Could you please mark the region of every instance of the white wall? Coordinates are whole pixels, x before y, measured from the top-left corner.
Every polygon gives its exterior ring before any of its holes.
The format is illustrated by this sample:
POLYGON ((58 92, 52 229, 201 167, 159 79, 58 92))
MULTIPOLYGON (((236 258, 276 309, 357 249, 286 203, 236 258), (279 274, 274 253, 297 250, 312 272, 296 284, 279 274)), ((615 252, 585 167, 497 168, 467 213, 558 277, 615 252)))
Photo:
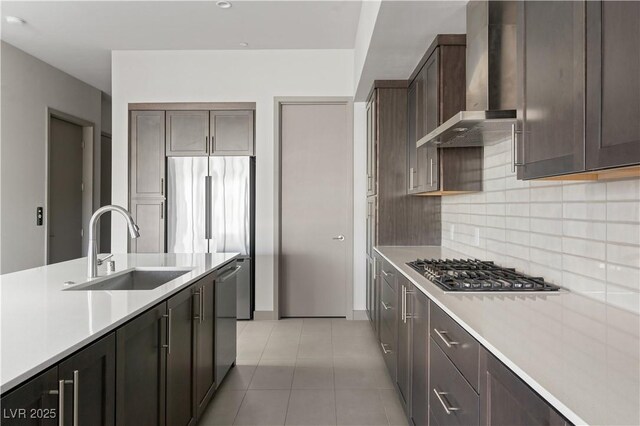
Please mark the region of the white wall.
MULTIPOLYGON (((274 97, 297 96, 353 96, 354 59, 352 50, 250 50, 246 51, 114 51, 112 55, 112 71, 113 187, 112 200, 115 204, 128 205, 128 135, 128 102, 256 102, 256 153, 257 159, 256 182, 256 311, 269 311, 273 309, 274 213, 274 97)), ((126 252, 127 238, 123 221, 116 219, 112 225, 112 248, 114 252, 126 252)))
POLYGON ((483 192, 479 193, 442 197, 442 245, 476 258, 490 260, 545 279, 574 291, 635 313, 640 313, 640 179, 595 182, 547 181, 519 181, 511 171, 510 140, 484 148, 483 192))
MULTIPOLYGON (((7 273, 23 269, 40 266, 45 263, 45 248, 46 238, 44 226, 36 227, 35 214, 37 206, 45 206, 46 196, 46 171, 47 161, 46 144, 48 132, 47 123, 47 107, 51 108, 90 122, 94 123, 94 140, 99 141, 101 118, 101 95, 100 91, 2 41, 0 53, 2 57, 1 70, 1 96, 0 195, 0 227, 2 231, 0 250, 0 273, 7 273)), ((92 182, 85 182, 86 191, 92 189, 92 182)), ((99 173, 99 163, 94 163, 94 173, 99 173)), ((92 155, 92 147, 88 145, 86 155, 92 155)), ((94 194, 95 200, 100 194, 94 194)))

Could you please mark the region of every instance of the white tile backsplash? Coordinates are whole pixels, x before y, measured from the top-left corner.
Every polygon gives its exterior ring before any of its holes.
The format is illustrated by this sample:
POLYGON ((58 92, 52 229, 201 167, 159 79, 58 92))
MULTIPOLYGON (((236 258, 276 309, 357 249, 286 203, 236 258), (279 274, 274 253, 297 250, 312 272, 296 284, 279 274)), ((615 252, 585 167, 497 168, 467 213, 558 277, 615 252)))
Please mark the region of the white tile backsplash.
POLYGON ((484 148, 484 192, 442 197, 442 245, 471 257, 483 258, 537 276, 543 276, 546 280, 628 311, 640 313, 640 178, 605 182, 565 181, 519 181, 511 171, 509 141, 484 148))

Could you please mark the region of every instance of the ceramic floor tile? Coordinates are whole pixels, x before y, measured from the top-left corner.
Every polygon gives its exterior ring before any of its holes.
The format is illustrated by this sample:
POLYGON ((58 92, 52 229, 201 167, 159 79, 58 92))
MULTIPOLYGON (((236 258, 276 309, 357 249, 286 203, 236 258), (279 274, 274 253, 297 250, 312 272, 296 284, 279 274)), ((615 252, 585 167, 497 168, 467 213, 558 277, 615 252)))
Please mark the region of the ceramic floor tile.
POLYGON ((334 389, 334 379, 333 360, 330 358, 298 358, 295 368, 292 389, 334 389))
POLYGON ((295 365, 295 360, 269 360, 261 359, 254 373, 250 384, 249 389, 269 389, 273 390, 280 389, 291 389, 295 365))
POLYGON ((384 389, 378 391, 387 416, 390 426, 408 426, 407 418, 403 410, 399 395, 395 389, 384 389))
POLYGON ((333 390, 294 390, 291 394, 288 406, 286 421, 286 425, 294 425, 298 426, 307 425, 336 425, 336 412, 335 395, 333 390))
POLYGON ((259 360, 244 360, 240 359, 236 361, 236 365, 234 368, 230 369, 221 386, 226 389, 235 390, 247 390, 257 366, 259 360))
POLYGON ((379 346, 373 337, 373 335, 350 335, 332 334, 333 355, 336 357, 346 357, 348 356, 357 357, 363 354, 375 353, 375 351, 379 350, 379 346))
POLYGON ((374 363, 378 362, 366 358, 360 359, 353 357, 336 357, 334 360, 334 379, 336 389, 390 389, 394 387, 385 366, 375 367, 374 363))
POLYGON ((332 319, 332 331, 333 335, 364 336, 368 336, 373 335, 370 323, 368 320, 356 320, 336 319, 332 319))
POLYGON ((293 332, 290 334, 277 334, 273 331, 268 341, 262 354, 262 359, 294 359, 297 357, 299 345, 300 337, 299 333, 293 332))
POLYGON ((289 398, 290 394, 290 390, 250 390, 247 391, 240 407, 234 423, 236 425, 266 425, 271 426, 284 425, 286 417, 289 398))
POLYGON ((381 425, 388 426, 388 420, 378 392, 377 390, 370 390, 366 389, 360 390, 348 390, 336 389, 336 401, 337 425, 362 425, 372 426, 381 425))
POLYGON ((302 334, 315 333, 325 333, 330 335, 332 331, 332 319, 322 318, 305 318, 303 321, 302 334))
POLYGON ((303 333, 300 338, 300 342, 298 352, 298 358, 310 358, 333 357, 333 347, 332 338, 330 333, 321 332, 303 333))
POLYGON ((235 419, 243 399, 245 395, 245 391, 228 390, 230 391, 217 391, 209 406, 198 423, 200 425, 206 426, 215 425, 232 425, 235 419))
POLYGON ((249 322, 250 321, 237 321, 236 326, 237 334, 239 337, 246 327, 249 322))

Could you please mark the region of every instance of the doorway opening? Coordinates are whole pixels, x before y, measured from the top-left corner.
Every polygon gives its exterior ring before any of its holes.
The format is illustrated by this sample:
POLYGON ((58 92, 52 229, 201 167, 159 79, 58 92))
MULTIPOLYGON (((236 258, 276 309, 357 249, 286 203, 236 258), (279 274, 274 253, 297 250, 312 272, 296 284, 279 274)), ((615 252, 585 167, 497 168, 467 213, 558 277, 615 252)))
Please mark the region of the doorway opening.
POLYGON ((45 207, 45 260, 46 264, 56 263, 78 258, 84 256, 88 234, 88 223, 93 210, 93 138, 94 124, 58 111, 48 110, 47 170, 47 199, 45 207))

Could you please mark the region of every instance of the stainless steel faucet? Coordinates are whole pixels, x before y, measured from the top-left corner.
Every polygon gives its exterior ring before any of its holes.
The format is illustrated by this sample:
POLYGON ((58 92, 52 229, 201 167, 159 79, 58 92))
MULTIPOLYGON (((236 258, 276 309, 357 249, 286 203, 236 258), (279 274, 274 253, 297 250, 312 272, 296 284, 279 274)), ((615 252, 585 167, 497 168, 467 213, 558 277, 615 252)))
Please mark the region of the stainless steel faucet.
POLYGON ((139 232, 139 228, 135 223, 130 213, 125 209, 116 205, 108 205, 99 208, 95 211, 90 220, 89 225, 88 262, 88 277, 93 278, 97 277, 97 272, 98 264, 103 263, 97 259, 97 245, 96 241, 97 225, 100 217, 103 213, 111 211, 119 212, 125 217, 131 238, 137 238, 140 236, 139 232))

